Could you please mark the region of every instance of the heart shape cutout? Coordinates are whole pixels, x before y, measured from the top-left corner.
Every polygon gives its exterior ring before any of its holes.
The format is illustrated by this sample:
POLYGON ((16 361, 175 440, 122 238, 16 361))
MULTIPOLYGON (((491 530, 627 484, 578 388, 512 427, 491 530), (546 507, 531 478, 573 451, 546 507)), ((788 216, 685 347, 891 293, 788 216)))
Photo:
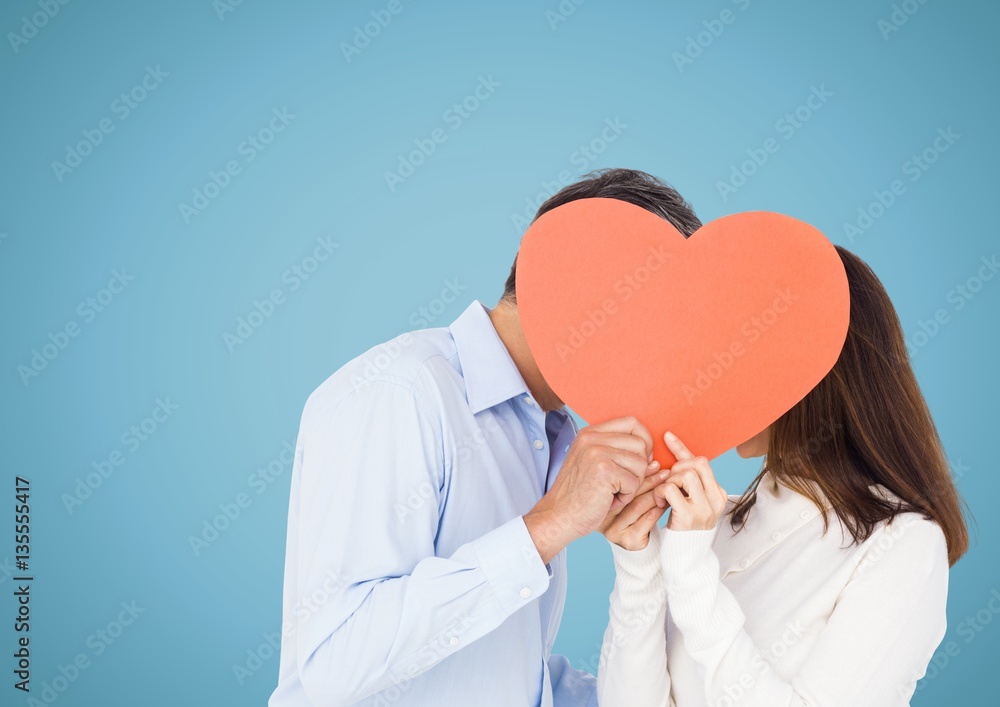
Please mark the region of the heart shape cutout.
POLYGON ((849 320, 849 293, 845 269, 832 243, 819 230, 795 218, 771 212, 748 212, 722 217, 703 226, 687 239, 667 221, 638 206, 617 199, 590 198, 572 201, 543 214, 526 230, 517 259, 516 283, 518 307, 526 340, 545 381, 568 406, 590 423, 634 414, 654 436, 654 456, 666 469, 675 461, 661 438, 669 429, 696 454, 713 458, 760 432, 799 402, 832 369, 844 344, 849 320))

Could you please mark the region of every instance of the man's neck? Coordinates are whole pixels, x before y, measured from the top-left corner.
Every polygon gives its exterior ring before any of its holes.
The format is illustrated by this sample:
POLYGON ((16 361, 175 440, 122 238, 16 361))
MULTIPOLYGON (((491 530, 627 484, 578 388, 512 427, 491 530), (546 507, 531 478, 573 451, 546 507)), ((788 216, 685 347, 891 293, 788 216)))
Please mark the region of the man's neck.
POLYGON ((524 336, 516 304, 502 300, 489 313, 489 317, 498 335, 511 357, 520 374, 526 383, 530 393, 542 410, 546 412, 562 408, 564 404, 555 394, 544 380, 533 358, 524 336))

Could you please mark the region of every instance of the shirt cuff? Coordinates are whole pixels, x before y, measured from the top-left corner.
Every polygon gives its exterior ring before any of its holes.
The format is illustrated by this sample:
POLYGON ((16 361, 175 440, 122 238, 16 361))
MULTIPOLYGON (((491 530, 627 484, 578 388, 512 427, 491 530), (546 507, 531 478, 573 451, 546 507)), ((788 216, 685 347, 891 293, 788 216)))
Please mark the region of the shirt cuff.
POLYGON ((647 546, 641 550, 631 551, 609 541, 618 580, 623 586, 636 585, 645 585, 661 578, 661 545, 659 528, 653 528, 647 546))
POLYGON ((712 549, 718 526, 710 530, 696 531, 664 531, 661 550, 664 577, 671 614, 682 634, 690 653, 698 660, 702 651, 731 640, 743 626, 744 616, 734 597, 721 583, 719 562, 712 549))
POLYGON ((718 526, 708 530, 689 530, 683 531, 664 529, 661 541, 661 554, 663 571, 668 580, 681 580, 703 565, 710 557, 713 543, 717 534, 718 526))
POLYGON ((470 543, 487 581, 505 612, 509 615, 538 598, 549 587, 550 571, 543 562, 521 516, 519 516, 470 543))

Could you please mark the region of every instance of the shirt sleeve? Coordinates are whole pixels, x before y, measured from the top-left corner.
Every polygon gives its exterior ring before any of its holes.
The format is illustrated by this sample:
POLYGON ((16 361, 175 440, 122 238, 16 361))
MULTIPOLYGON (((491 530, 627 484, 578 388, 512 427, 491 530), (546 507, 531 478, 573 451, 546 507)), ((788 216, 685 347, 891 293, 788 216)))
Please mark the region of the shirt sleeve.
POLYGON ((439 516, 446 492, 441 426, 411 388, 381 380, 360 385, 327 409, 312 410, 309 428, 299 431, 303 440, 299 474, 298 548, 294 626, 299 679, 308 698, 317 705, 350 705, 392 685, 402 685, 499 626, 508 616, 535 599, 548 588, 549 576, 521 517, 515 517, 489 533, 456 549, 450 557, 436 557, 435 545, 439 516))
POLYGON ((789 681, 777 675, 744 629, 744 615, 735 598, 719 579, 719 563, 711 547, 715 531, 663 531, 662 556, 671 616, 684 637, 686 649, 703 668, 708 702, 715 705, 727 697, 726 689, 742 685, 740 704, 749 707, 883 707, 908 704, 916 684, 945 633, 948 563, 945 537, 937 525, 911 514, 879 530, 839 598, 827 624, 800 670, 789 681))
POLYGON ((666 617, 666 594, 661 569, 659 530, 655 528, 645 549, 637 551, 629 551, 611 543, 616 573, 615 585, 610 598, 609 623, 605 633, 598 673, 598 696, 601 707, 670 707, 674 704, 670 696, 671 684, 667 666, 665 625, 666 617))
POLYGON ((588 672, 572 668, 567 658, 560 655, 552 655, 548 661, 549 672, 552 687, 554 707, 598 707, 596 692, 596 679, 588 672))

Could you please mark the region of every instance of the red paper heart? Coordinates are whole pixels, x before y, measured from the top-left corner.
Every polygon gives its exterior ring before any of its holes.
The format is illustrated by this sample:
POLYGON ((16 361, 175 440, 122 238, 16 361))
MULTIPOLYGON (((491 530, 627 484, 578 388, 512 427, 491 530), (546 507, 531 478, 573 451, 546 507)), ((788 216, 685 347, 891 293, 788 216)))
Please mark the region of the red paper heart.
POLYGON ((558 396, 590 423, 634 414, 653 433, 655 458, 666 468, 674 462, 661 437, 667 429, 675 433, 694 453, 712 458, 757 434, 801 400, 833 367, 844 343, 849 319, 849 295, 845 269, 833 245, 815 227, 788 216, 767 212, 748 212, 719 218, 685 239, 669 222, 642 208, 617 199, 593 198, 572 201, 540 216, 524 235, 517 262, 517 301, 525 336, 542 375, 558 396))

